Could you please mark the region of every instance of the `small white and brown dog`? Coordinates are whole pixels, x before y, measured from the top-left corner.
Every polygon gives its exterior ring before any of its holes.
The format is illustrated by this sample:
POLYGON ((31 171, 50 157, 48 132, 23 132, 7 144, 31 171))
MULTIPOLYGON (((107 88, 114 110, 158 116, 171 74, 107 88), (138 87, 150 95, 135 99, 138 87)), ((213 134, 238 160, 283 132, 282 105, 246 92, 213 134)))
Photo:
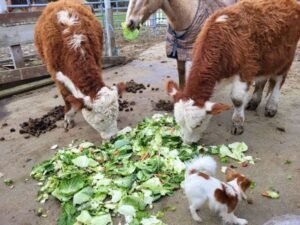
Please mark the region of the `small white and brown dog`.
POLYGON ((186 163, 187 167, 183 188, 189 201, 189 206, 192 217, 195 221, 201 222, 202 220, 197 213, 197 210, 207 201, 208 201, 210 209, 219 213, 225 224, 233 224, 244 225, 248 224, 248 221, 244 219, 238 218, 234 215, 234 210, 236 209, 238 202, 243 199, 247 199, 245 192, 252 182, 243 175, 230 168, 224 167, 222 169, 226 177, 226 182, 223 182, 213 177, 212 177, 215 173, 217 165, 214 159, 209 156, 200 156, 186 163))

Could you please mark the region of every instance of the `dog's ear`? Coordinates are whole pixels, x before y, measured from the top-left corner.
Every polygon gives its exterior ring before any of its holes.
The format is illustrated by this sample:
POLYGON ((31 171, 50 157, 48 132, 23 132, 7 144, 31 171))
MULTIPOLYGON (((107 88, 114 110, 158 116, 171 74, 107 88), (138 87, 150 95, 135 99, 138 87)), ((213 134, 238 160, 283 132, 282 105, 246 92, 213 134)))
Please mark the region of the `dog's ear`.
POLYGON ((238 184, 243 191, 244 192, 249 188, 252 182, 252 181, 244 176, 240 175, 238 178, 238 184))
POLYGON ((225 174, 226 182, 232 181, 233 180, 238 177, 239 174, 233 169, 232 169, 228 167, 222 167, 222 172, 226 173, 225 174))

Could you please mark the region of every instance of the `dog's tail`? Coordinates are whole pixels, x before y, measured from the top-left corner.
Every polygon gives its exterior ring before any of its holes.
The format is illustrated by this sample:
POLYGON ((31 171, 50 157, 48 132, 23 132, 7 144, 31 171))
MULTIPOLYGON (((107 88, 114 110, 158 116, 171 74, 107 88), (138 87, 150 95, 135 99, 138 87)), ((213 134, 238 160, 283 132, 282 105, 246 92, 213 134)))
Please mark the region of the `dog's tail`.
POLYGON ((207 174, 207 175, 211 175, 211 176, 215 174, 217 165, 215 160, 212 157, 208 156, 199 156, 186 163, 186 176, 199 172, 203 172, 207 174))

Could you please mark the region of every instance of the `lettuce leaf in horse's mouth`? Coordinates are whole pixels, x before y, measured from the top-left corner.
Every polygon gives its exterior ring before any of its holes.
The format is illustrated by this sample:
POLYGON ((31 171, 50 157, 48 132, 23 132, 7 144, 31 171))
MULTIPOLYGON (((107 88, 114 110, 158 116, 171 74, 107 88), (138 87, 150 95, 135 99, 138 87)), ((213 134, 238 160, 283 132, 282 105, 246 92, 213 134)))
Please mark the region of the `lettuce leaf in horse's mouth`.
MULTIPOLYGON (((156 114, 151 118, 146 118, 134 128, 121 131, 114 139, 99 146, 89 142, 83 142, 76 145, 72 144, 59 150, 52 158, 34 167, 30 176, 39 181, 40 187, 38 194, 38 200, 43 203, 48 199, 50 194, 62 202, 62 213, 58 220, 58 225, 70 225, 76 223, 91 225, 96 224, 105 225, 112 224, 112 217, 119 214, 123 215, 128 225, 142 224, 146 225, 150 224, 164 225, 162 221, 148 212, 152 207, 153 203, 164 196, 171 195, 180 185, 184 178, 185 165, 184 161, 192 159, 201 152, 205 154, 220 154, 220 146, 205 148, 196 144, 186 145, 181 141, 179 129, 173 117, 165 115, 156 114)), ((246 146, 235 144, 239 152, 244 152, 246 146)))
POLYGON ((126 22, 122 22, 121 25, 123 31, 123 35, 126 40, 131 41, 136 39, 139 35, 139 31, 140 30, 136 29, 132 31, 130 31, 127 27, 126 22))

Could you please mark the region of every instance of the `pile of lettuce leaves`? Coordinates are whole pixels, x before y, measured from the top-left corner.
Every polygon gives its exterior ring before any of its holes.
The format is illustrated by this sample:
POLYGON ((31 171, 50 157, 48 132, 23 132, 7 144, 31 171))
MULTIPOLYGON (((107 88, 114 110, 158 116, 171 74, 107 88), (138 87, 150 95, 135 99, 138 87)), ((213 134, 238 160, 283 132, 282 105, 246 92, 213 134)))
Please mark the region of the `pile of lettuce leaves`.
POLYGON ((244 156, 243 152, 247 150, 247 146, 243 143, 233 143, 232 147, 223 145, 221 146, 203 147, 195 144, 189 145, 183 143, 180 137, 179 129, 173 117, 165 115, 157 114, 150 118, 146 118, 133 129, 125 128, 114 139, 97 146, 89 142, 84 142, 76 144, 71 144, 67 147, 59 149, 52 159, 43 162, 32 169, 31 176, 39 182, 40 187, 37 200, 44 204, 51 194, 62 203, 62 212, 58 220, 58 225, 71 225, 75 224, 90 225, 107 225, 112 224, 112 217, 120 215, 124 216, 124 223, 130 225, 161 225, 165 224, 155 216, 150 214, 148 209, 152 208, 152 204, 163 196, 171 195, 180 185, 184 178, 185 162, 202 153, 219 155, 223 159, 230 157, 242 162, 244 156))

